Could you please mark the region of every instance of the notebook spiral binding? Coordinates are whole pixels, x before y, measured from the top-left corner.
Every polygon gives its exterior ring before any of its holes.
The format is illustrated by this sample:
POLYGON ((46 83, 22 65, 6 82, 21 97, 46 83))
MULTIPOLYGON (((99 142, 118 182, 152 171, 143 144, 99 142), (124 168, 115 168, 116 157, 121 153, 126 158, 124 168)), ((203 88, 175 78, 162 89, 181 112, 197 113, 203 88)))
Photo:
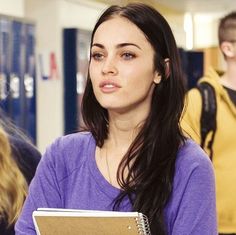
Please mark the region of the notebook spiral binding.
POLYGON ((151 235, 150 227, 149 224, 147 216, 143 215, 145 214, 139 213, 139 217, 135 219, 137 220, 136 221, 138 229, 138 234, 143 235, 151 235))

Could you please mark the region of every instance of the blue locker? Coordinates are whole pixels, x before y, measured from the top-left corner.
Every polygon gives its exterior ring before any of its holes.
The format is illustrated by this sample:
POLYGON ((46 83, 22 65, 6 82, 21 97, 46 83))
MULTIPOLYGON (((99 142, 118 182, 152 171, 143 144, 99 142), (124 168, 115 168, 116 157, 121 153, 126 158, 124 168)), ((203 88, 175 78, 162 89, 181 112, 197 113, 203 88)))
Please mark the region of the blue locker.
POLYGON ((89 57, 90 43, 91 32, 89 31, 73 28, 71 29, 64 29, 63 36, 63 43, 64 77, 64 120, 65 134, 72 133, 78 131, 83 124, 82 115, 81 117, 80 107, 86 82, 88 66, 89 57))
POLYGON ((9 113, 9 86, 9 69, 10 49, 10 27, 11 23, 10 20, 5 17, 1 16, 0 17, 0 106, 6 115, 7 114, 9 113))
POLYGON ((186 81, 186 85, 188 89, 190 89, 196 86, 197 83, 199 78, 200 78, 203 76, 204 64, 204 53, 200 51, 187 51, 181 48, 180 47, 179 51, 181 62, 182 67, 184 74, 184 78, 186 81))
POLYGON ((23 125, 26 132, 33 140, 36 144, 36 79, 35 58, 35 26, 34 24, 26 23, 25 26, 25 41, 26 45, 25 50, 25 68, 23 80, 24 80, 24 121, 23 125))
POLYGON ((204 53, 199 51, 188 51, 187 54, 187 72, 188 88, 190 89, 196 86, 198 80, 203 76, 204 62, 204 53))
POLYGON ((35 57, 35 26, 33 23, 29 23, 5 16, 0 16, 0 107, 4 112, 13 122, 17 126, 36 143, 36 80, 35 57))
POLYGON ((24 27, 23 23, 15 20, 12 21, 11 34, 11 47, 10 54, 11 58, 10 67, 10 75, 9 79, 10 91, 10 102, 9 106, 10 112, 10 116, 14 123, 19 127, 23 129, 24 125, 23 123, 24 103, 24 85, 23 81, 24 67, 24 56, 25 50, 24 31, 24 27))

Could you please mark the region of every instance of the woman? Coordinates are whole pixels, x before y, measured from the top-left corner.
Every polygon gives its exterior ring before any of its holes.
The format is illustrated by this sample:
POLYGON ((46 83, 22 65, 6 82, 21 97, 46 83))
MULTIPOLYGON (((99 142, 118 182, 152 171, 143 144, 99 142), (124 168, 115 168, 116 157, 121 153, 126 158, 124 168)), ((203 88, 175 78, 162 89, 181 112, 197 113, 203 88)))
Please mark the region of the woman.
POLYGON ((19 216, 28 190, 28 185, 33 177, 37 166, 41 156, 39 152, 29 143, 19 133, 13 126, 10 122, 6 120, 1 111, 0 112, 0 180, 0 235, 11 235, 15 234, 14 230, 14 226, 15 222, 19 216), (7 130, 10 133, 6 133, 7 130))
POLYGON ((172 32, 167 22, 155 9, 143 4, 130 4, 124 7, 111 6, 103 13, 96 24, 92 34, 89 74, 82 105, 84 121, 88 131, 70 135, 58 139, 48 149, 40 164, 33 182, 21 216, 16 225, 16 234, 36 234, 31 216, 33 211, 40 207, 50 207, 101 210, 138 211, 148 216, 151 227, 152 234, 190 235, 199 235, 216 234, 214 178, 211 163, 202 150, 192 141, 186 139, 182 134, 179 124, 184 102, 184 90, 177 48, 172 32))

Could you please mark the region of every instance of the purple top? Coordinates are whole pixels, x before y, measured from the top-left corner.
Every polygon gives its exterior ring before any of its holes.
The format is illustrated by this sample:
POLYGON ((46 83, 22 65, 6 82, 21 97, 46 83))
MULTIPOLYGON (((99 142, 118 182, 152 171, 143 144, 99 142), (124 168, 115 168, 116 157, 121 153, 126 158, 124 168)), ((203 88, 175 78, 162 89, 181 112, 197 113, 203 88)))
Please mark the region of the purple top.
MULTIPOLYGON (((77 133, 57 139, 47 150, 39 165, 35 176, 29 188, 29 194, 24 205, 22 213, 15 227, 16 235, 34 235, 36 234, 32 219, 32 212, 38 208, 46 207, 57 208, 83 209, 100 210, 112 210, 112 200, 120 193, 118 189, 109 184, 98 169, 95 159, 95 150, 96 146, 95 141, 90 133, 77 133)), ((165 209, 165 219, 168 232, 168 235, 217 235, 215 200, 215 185, 212 165, 209 159, 199 146, 189 139, 179 150, 176 165, 176 170, 174 180, 173 193, 165 209)), ((128 200, 121 205, 121 211, 131 211, 132 208, 128 200)))

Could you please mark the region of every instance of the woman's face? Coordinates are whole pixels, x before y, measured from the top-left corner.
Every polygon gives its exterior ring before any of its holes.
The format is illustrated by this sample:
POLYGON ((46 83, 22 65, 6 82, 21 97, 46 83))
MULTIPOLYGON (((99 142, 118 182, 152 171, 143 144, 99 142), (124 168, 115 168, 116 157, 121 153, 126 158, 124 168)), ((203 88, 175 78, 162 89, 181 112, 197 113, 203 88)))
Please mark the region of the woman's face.
POLYGON ((153 91, 155 85, 154 81, 159 84, 160 80, 157 72, 154 71, 154 51, 152 47, 141 30, 134 24, 125 18, 117 16, 101 24, 95 32, 91 50, 91 60, 89 70, 94 92, 97 99, 101 106, 111 111, 122 113, 136 110, 137 112, 148 113, 150 109, 150 104, 153 91))

